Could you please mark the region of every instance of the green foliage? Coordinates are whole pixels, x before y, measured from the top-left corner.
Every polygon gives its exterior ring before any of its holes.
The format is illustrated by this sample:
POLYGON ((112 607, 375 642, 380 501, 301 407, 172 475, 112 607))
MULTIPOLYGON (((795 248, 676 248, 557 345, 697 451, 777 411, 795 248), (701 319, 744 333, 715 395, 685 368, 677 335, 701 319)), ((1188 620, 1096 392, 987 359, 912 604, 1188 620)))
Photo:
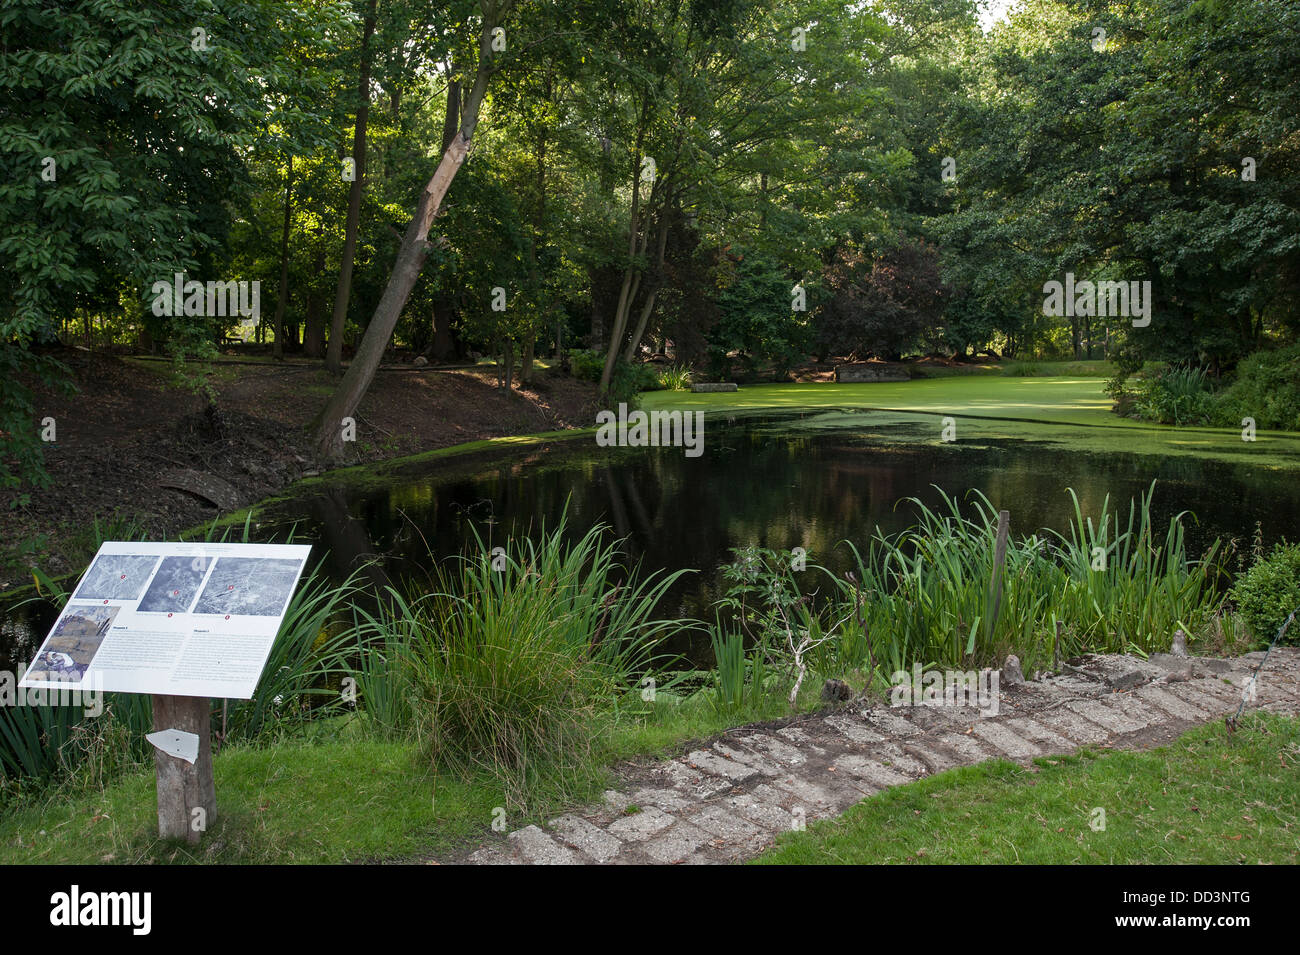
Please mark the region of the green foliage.
POLYGON ((610 404, 626 403, 631 408, 638 404, 638 394, 643 391, 657 390, 662 387, 653 366, 644 364, 627 362, 620 359, 615 363, 606 397, 610 404))
POLYGON ((202 354, 217 327, 206 317, 155 318, 148 309, 151 285, 181 272, 213 268, 227 238, 235 202, 247 195, 246 154, 263 133, 269 101, 286 92, 305 93, 286 66, 285 35, 307 45, 323 42, 347 5, 325 1, 305 8, 259 0, 184 0, 158 6, 108 0, 70 0, 55 7, 36 0, 15 0, 0 11, 5 41, 0 54, 0 262, 0 485, 41 479, 40 444, 32 439, 31 396, 18 383, 20 370, 51 381, 63 372, 47 362, 33 362, 32 342, 51 342, 62 322, 79 309, 126 316, 173 344, 176 355, 202 354))
MULTIPOLYGON (((1292 612, 1300 605, 1300 543, 1289 544, 1284 541, 1275 545, 1269 554, 1256 561, 1235 583, 1229 595, 1236 606, 1236 612, 1246 623, 1253 633, 1260 648, 1267 646, 1292 612)), ((1284 639, 1285 644, 1300 645, 1300 626, 1293 622, 1284 639)))
POLYGON ((1234 383, 1217 396, 1212 413, 1212 424, 1228 427, 1240 427, 1244 418, 1253 418, 1257 428, 1296 431, 1300 431, 1300 342, 1284 348, 1253 353, 1238 364, 1234 383))
POLYGON ((1037 377, 1046 374, 1044 366, 1035 362, 1012 362, 1003 367, 1001 374, 1010 377, 1037 377))
POLYGON ((496 554, 475 532, 475 544, 447 569, 438 568, 431 592, 406 596, 392 589, 376 615, 359 611, 363 644, 375 648, 362 662, 374 668, 358 682, 364 695, 379 690, 382 706, 370 712, 371 719, 388 722, 387 731, 414 736, 433 765, 467 772, 484 771, 502 781, 513 800, 542 785, 573 786, 592 770, 595 738, 620 691, 635 684, 635 674, 647 667, 659 640, 681 628, 680 623, 652 619, 651 614, 665 591, 684 571, 639 579, 620 568, 618 544, 606 541, 606 529, 598 525, 570 544, 564 519, 538 539, 509 540, 496 554), (402 695, 408 703, 392 705, 402 695))
POLYGON ((765 649, 760 646, 746 654, 744 634, 736 632, 727 632, 717 626, 710 626, 709 633, 715 662, 714 681, 714 704, 719 711, 734 712, 756 705, 766 692, 765 649))
POLYGON ((571 373, 574 377, 584 381, 598 382, 602 373, 604 362, 604 354, 592 349, 569 349, 569 356, 571 373))
POLYGON ((682 365, 675 364, 662 370, 658 375, 659 384, 663 389, 675 391, 689 391, 692 385, 693 373, 689 367, 682 365))
POLYGON ((1096 521, 1083 515, 1072 492, 1076 516, 1067 535, 1011 537, 1006 552, 1001 603, 994 622, 990 596, 998 512, 977 492, 968 517, 956 499, 945 495, 939 511, 909 498, 919 515, 916 525, 894 536, 877 535, 862 548, 850 543, 855 569, 842 576, 809 566, 831 584, 828 598, 816 602, 803 594, 790 567, 790 555, 760 550, 740 551, 730 573, 736 580, 725 599, 754 641, 777 647, 788 631, 826 642, 809 647, 813 670, 825 676, 864 672, 877 684, 915 663, 945 666, 996 665, 1012 652, 1029 668, 1051 666, 1059 623, 1065 656, 1083 652, 1148 652, 1168 646, 1175 629, 1183 628, 1193 639, 1211 627, 1222 600, 1215 588, 1222 548, 1213 542, 1198 563, 1187 559, 1182 516, 1173 518, 1162 540, 1150 521, 1153 490, 1130 505, 1126 523, 1105 504, 1096 521))
POLYGON ((1134 409, 1136 416, 1164 424, 1185 425, 1206 423, 1213 410, 1214 402, 1206 369, 1171 367, 1139 379, 1136 389, 1134 409))
POLYGON ((805 313, 791 312, 793 282, 787 271, 772 256, 752 252, 733 254, 724 258, 717 269, 719 289, 716 300, 719 316, 708 337, 709 373, 721 381, 730 376, 731 355, 738 352, 747 378, 757 377, 760 366, 770 364, 776 379, 784 379, 795 360, 806 351, 809 333, 805 313))

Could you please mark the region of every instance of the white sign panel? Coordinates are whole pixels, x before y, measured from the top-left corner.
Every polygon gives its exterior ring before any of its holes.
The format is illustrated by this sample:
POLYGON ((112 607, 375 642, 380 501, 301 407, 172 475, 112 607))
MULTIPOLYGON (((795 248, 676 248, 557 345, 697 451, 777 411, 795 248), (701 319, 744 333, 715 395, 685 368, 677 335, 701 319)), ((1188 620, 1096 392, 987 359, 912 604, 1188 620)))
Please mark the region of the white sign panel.
POLYGON ((245 699, 251 698, 309 554, 311 545, 105 542, 27 670, 19 686, 245 699))

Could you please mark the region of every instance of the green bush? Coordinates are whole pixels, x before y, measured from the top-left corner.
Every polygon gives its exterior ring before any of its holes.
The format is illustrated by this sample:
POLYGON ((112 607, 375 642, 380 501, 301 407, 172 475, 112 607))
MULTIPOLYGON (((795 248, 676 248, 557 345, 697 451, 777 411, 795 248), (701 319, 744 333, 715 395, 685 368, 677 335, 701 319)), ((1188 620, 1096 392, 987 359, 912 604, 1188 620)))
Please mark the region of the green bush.
POLYGON ((1220 395, 1213 408, 1212 423, 1224 427, 1240 427, 1243 418, 1253 418, 1257 428, 1279 430, 1300 431, 1300 343, 1282 349, 1256 352, 1241 361, 1238 366, 1234 383, 1220 395))
POLYGON ((1142 379, 1137 383, 1134 410, 1138 417, 1164 424, 1183 425, 1208 423, 1215 405, 1207 371, 1200 368, 1168 368, 1157 374, 1142 379))
POLYGON ((603 353, 590 349, 570 349, 569 353, 571 372, 574 378, 595 382, 599 382, 603 369, 605 357, 603 353))
MULTIPOLYGON (((647 364, 629 363, 619 359, 614 366, 607 397, 613 405, 623 401, 631 406, 636 405, 636 395, 641 391, 659 390, 665 387, 655 367, 647 364)), ((598 383, 604 370, 605 356, 603 352, 590 349, 570 349, 569 356, 572 377, 598 383)))
MULTIPOLYGON (((1275 546, 1268 556, 1258 561, 1236 581, 1230 595, 1237 608, 1237 612, 1254 634, 1260 647, 1268 644, 1289 615, 1300 603, 1300 543, 1288 544, 1284 541, 1275 546)), ((1283 642, 1290 645, 1300 645, 1300 624, 1293 623, 1283 642)))
POLYGON ((675 391, 685 391, 690 390, 693 379, 693 374, 690 368, 684 365, 675 364, 659 372, 659 383, 662 388, 675 391))
POLYGON ((594 768, 594 748, 598 732, 621 694, 634 686, 660 639, 681 629, 682 624, 650 618, 663 593, 684 571, 641 578, 620 566, 618 542, 610 542, 599 524, 571 544, 564 517, 553 531, 543 531, 539 540, 508 540, 499 551, 477 536, 468 553, 436 569, 433 592, 405 595, 393 590, 375 615, 360 610, 362 642, 373 650, 362 656, 361 699, 380 730, 414 738, 432 764, 464 773, 483 771, 502 781, 510 800, 522 799, 544 781, 562 789, 578 785, 594 768))

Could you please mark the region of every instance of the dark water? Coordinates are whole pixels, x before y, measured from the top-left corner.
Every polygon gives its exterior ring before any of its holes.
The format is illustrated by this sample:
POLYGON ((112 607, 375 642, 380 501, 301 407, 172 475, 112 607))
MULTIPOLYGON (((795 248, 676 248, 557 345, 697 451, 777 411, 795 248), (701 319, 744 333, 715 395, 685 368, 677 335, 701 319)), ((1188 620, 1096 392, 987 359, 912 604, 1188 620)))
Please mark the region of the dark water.
MULTIPOLYGON (((963 496, 974 488, 1011 513, 1013 535, 1068 527, 1073 508, 1065 488, 1074 487, 1086 515, 1098 516, 1106 496, 1123 511, 1157 479, 1153 511, 1159 530, 1178 512, 1188 511, 1188 544, 1195 555, 1216 537, 1236 537, 1246 544, 1260 521, 1267 541, 1300 537, 1300 492, 1294 475, 1191 458, 1064 452, 1013 439, 987 448, 901 442, 911 425, 868 423, 869 415, 836 430, 807 430, 809 415, 780 415, 719 427, 711 419, 705 453, 694 460, 675 448, 601 449, 590 436, 559 442, 548 448, 469 462, 447 459, 404 468, 381 486, 306 492, 267 511, 256 533, 260 540, 283 540, 290 530, 329 554, 330 572, 341 578, 370 553, 384 557, 381 574, 394 582, 422 577, 435 553, 440 559, 464 550, 476 525, 488 547, 558 520, 567 505, 570 530, 580 534, 596 523, 608 524, 643 570, 691 568, 700 571, 673 588, 660 614, 710 619, 730 547, 805 548, 809 562, 846 570, 845 539, 864 544, 877 529, 892 533, 911 524, 915 510, 903 500, 914 495, 933 507, 940 499, 933 485, 963 496)), ((54 608, 38 608, 11 615, 0 635, 0 661, 22 655, 33 631, 42 637, 53 621, 54 608)))

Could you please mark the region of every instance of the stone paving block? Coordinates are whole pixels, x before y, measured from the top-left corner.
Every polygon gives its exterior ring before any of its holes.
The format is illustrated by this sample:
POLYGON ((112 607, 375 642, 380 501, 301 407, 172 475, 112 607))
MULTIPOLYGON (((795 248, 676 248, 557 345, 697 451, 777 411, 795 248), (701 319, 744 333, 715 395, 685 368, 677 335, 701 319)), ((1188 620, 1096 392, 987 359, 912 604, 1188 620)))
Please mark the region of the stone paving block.
POLYGON ((904 748, 904 752, 918 759, 927 766, 930 772, 938 773, 957 766, 966 764, 966 760, 957 753, 942 745, 935 743, 923 745, 919 743, 907 743, 904 748))
POLYGON ((680 760, 690 768, 696 768, 720 777, 724 777, 735 783, 742 782, 758 775, 758 771, 750 766, 705 750, 694 750, 680 760))
POLYGON ((1121 694, 1116 694, 1107 702, 1119 708, 1132 718, 1146 725, 1154 725, 1170 721, 1168 717, 1161 709, 1145 704, 1132 691, 1121 694))
MULTIPOLYGON (((1282 675, 1269 672, 1267 666, 1257 677, 1256 695, 1258 700, 1270 701, 1275 699, 1285 702, 1300 703, 1300 684, 1293 681, 1282 675)), ((1233 682, 1240 692, 1252 674, 1247 672, 1233 675, 1233 682)))
POLYGON ((1170 692, 1179 698, 1207 711, 1207 719, 1215 719, 1228 712, 1233 711, 1240 702, 1240 691, 1225 699, 1218 696, 1208 694, 1191 684, 1179 684, 1171 687, 1170 692))
POLYGON ((799 746, 809 752, 820 755, 826 751, 820 746, 821 740, 811 736, 798 727, 790 726, 776 730, 776 734, 786 740, 799 746))
POLYGON ((736 738, 734 742, 744 748, 764 755, 787 767, 793 767, 803 764, 807 758, 797 747, 776 737, 760 734, 736 738))
POLYGON ((578 815, 567 814, 551 821, 549 825, 562 840, 597 862, 605 862, 617 855, 623 846, 623 842, 578 815))
POLYGON ((835 812, 840 806, 851 804, 839 791, 825 788, 821 785, 796 776, 774 778, 773 786, 779 789, 783 789, 795 796, 809 818, 822 816, 835 812))
POLYGON ((717 753, 725 758, 751 767, 763 775, 775 775, 783 771, 783 768, 771 759, 750 750, 718 741, 713 744, 713 748, 717 753))
POLYGON ((752 794, 743 794, 738 796, 726 797, 725 804, 766 830, 772 832, 780 832, 792 828, 792 815, 776 803, 762 800, 752 794))
POLYGON ((622 840, 631 842, 642 841, 665 829, 675 821, 674 817, 656 807, 650 806, 630 815, 621 816, 606 827, 608 833, 622 840))
POLYGON ((931 768, 922 760, 905 752, 900 744, 892 742, 884 742, 872 748, 871 755, 883 764, 915 779, 930 774, 931 768))
POLYGON ((517 859, 493 847, 483 847, 472 853, 467 859, 467 864, 480 865, 518 865, 523 864, 517 859))
POLYGON ((524 862, 541 865, 566 865, 577 864, 581 861, 577 854, 556 842, 536 825, 532 825, 510 833, 507 838, 515 851, 524 862))
POLYGON ((1147 685, 1135 691, 1143 701, 1168 713, 1175 718, 1192 721, 1202 721, 1210 716, 1209 711, 1189 701, 1181 699, 1174 692, 1152 685, 1147 685))
POLYGON ((1005 723, 1008 729, 1037 744, 1046 751, 1060 753, 1069 753, 1076 749, 1076 744, 1066 737, 1055 732, 1033 719, 1026 717, 1007 719, 1005 723))
POLYGON ((910 778, 897 770, 885 766, 879 762, 856 754, 848 754, 838 757, 834 764, 837 770, 867 781, 874 789, 881 789, 912 782, 910 778))
POLYGON ((630 803, 639 806, 653 806, 670 812, 695 805, 696 801, 682 794, 679 790, 671 789, 643 787, 633 791, 630 803))
POLYGON ((699 769, 693 769, 676 760, 670 760, 656 767, 655 773, 658 778, 690 797, 698 799, 706 799, 732 788, 733 782, 728 778, 707 773, 699 769))
POLYGON ((940 736, 939 742, 951 749, 961 757, 969 764, 974 764, 985 761, 996 756, 1001 756, 1000 752, 990 747, 980 745, 979 741, 971 735, 954 733, 940 736))
POLYGON ((1129 716, 1117 707, 1100 701, 1070 701, 1063 706, 1114 733, 1126 733, 1135 731, 1144 727, 1144 723, 1129 716))
POLYGON ((754 824, 733 808, 725 805, 711 805, 687 817, 684 820, 727 842, 745 842, 765 831, 754 824))
MULTIPOLYGON (((1189 690, 1228 703, 1234 703, 1240 700, 1242 689, 1241 682, 1227 683, 1223 682, 1222 678, 1213 678, 1191 681, 1186 685, 1189 690)), ((1261 680, 1258 689, 1262 689, 1265 684, 1261 680)))
POLYGON ((1110 738, 1106 729, 1086 719, 1078 714, 1061 708, 1038 713, 1034 716, 1038 722, 1078 743, 1085 744, 1101 744, 1110 738))
POLYGON ((853 717, 841 715, 826 717, 824 722, 836 730, 847 739, 855 743, 866 745, 882 741, 884 737, 853 717))
POLYGON ((689 860, 701 846, 705 845, 711 837, 708 833, 689 823, 677 820, 671 827, 643 844, 643 851, 654 861, 666 864, 676 864, 689 860))
POLYGON ((1012 758, 1020 759, 1040 755, 1042 751, 1035 745, 1000 723, 985 720, 974 724, 973 733, 1012 758))
POLYGON ((921 732, 919 728, 901 715, 882 710, 872 710, 862 712, 863 719, 870 723, 873 728, 886 736, 905 737, 915 735, 921 732))
POLYGON ((613 790, 606 790, 603 794, 602 800, 605 806, 617 812, 621 812, 632 802, 626 793, 613 790))

